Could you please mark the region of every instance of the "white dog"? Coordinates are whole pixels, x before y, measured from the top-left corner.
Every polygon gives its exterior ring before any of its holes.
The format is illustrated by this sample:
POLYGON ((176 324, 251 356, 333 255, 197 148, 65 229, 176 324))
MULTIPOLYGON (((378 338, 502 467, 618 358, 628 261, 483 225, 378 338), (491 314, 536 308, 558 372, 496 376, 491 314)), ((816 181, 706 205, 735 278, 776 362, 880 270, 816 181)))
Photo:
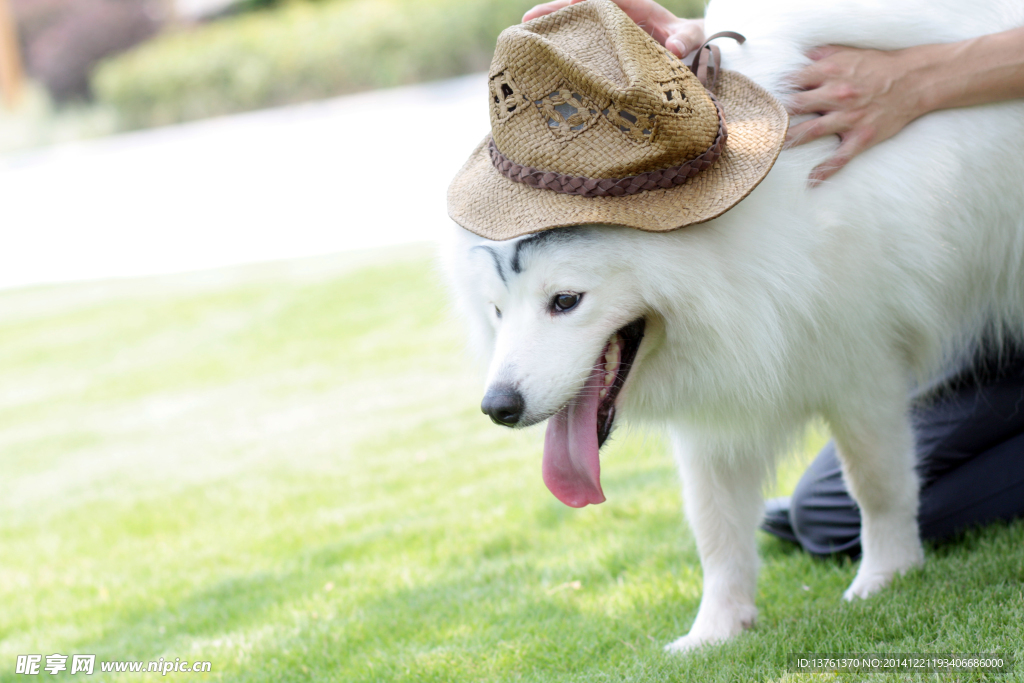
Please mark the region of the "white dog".
MULTIPOLYGON (((455 293, 489 362, 484 408, 499 422, 521 426, 548 420, 543 471, 548 488, 570 506, 602 502, 597 450, 619 417, 668 428, 682 479, 686 513, 695 535, 704 571, 703 599, 691 631, 668 647, 679 651, 735 636, 754 622, 757 566, 755 531, 762 514, 762 488, 781 449, 814 416, 825 418, 839 447, 847 484, 861 508, 863 559, 845 598, 866 598, 924 560, 916 522, 918 487, 908 406, 909 391, 970 350, 986 329, 1019 336, 1024 330, 1024 101, 931 113, 862 155, 820 188, 807 189, 808 173, 835 148, 836 138, 784 152, 765 180, 748 197, 718 219, 660 235, 610 226, 559 229, 504 242, 487 241, 458 228, 450 257, 455 293)), ((723 67, 745 74, 785 101, 788 76, 808 62, 804 52, 816 45, 835 44, 886 49, 960 40, 1024 25, 1024 4, 1016 0, 781 0, 715 0, 707 10, 707 33, 736 30, 749 39, 742 48, 723 43, 723 67)))

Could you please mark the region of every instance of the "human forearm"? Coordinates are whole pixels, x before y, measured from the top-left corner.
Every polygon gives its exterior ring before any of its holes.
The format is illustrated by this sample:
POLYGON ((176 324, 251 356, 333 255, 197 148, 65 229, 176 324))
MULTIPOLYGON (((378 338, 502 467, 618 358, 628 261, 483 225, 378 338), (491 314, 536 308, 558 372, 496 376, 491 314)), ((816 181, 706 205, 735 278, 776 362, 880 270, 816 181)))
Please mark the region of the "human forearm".
POLYGON ((905 82, 914 83, 919 94, 921 114, 936 110, 976 105, 1024 97, 1024 27, 978 37, 950 44, 927 45, 905 50, 908 66, 905 82))

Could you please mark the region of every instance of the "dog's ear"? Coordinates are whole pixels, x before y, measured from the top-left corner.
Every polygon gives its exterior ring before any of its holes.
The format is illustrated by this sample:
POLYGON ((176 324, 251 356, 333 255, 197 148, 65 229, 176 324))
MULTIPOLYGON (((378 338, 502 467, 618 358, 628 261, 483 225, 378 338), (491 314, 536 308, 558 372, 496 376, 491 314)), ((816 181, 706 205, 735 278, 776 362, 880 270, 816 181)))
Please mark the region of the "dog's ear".
POLYGON ((468 331, 467 343, 468 349, 482 367, 489 365, 495 342, 495 333, 487 303, 481 292, 480 284, 481 278, 495 277, 487 271, 493 271, 493 259, 485 249, 489 241, 456 226, 451 235, 440 251, 440 264, 452 306, 448 309, 454 326, 462 327, 468 331))

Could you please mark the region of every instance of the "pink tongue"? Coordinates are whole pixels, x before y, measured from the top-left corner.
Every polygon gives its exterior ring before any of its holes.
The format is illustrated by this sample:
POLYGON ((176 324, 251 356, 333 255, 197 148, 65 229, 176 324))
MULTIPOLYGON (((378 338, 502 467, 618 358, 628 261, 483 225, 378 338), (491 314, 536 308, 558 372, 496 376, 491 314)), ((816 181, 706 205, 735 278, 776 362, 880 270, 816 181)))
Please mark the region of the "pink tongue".
POLYGON ((598 504, 605 501, 600 482, 600 468, 597 429, 597 414, 600 404, 599 392, 603 385, 604 368, 600 366, 595 369, 578 397, 550 419, 546 432, 542 471, 544 482, 555 497, 568 506, 577 508, 590 504, 598 504))

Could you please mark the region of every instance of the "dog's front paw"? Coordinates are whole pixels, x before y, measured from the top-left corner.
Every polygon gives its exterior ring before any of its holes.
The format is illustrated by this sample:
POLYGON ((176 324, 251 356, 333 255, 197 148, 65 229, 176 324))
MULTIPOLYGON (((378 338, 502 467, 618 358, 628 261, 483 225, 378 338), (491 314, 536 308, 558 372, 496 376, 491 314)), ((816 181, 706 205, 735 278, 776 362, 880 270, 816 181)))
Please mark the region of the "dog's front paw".
POLYGON ((888 586, 897 573, 901 575, 914 568, 922 566, 924 561, 923 552, 919 546, 897 560, 890 563, 888 567, 872 567, 863 563, 850 587, 844 592, 843 596, 846 601, 852 601, 858 598, 864 599, 879 592, 888 586))
POLYGON ((666 653, 683 654, 704 646, 717 644, 728 640, 738 635, 744 630, 752 627, 756 618, 757 610, 753 605, 729 605, 728 608, 708 609, 707 605, 702 605, 693 626, 688 634, 665 646, 666 653))
POLYGON ((697 649, 705 645, 711 645, 722 641, 724 639, 713 639, 703 638, 697 634, 691 633, 681 637, 664 647, 665 652, 671 654, 684 654, 697 649))
POLYGON ((872 595, 881 591, 890 584, 895 573, 877 573, 867 574, 859 572, 848 589, 843 593, 843 597, 846 601, 851 602, 858 598, 865 599, 872 595))

